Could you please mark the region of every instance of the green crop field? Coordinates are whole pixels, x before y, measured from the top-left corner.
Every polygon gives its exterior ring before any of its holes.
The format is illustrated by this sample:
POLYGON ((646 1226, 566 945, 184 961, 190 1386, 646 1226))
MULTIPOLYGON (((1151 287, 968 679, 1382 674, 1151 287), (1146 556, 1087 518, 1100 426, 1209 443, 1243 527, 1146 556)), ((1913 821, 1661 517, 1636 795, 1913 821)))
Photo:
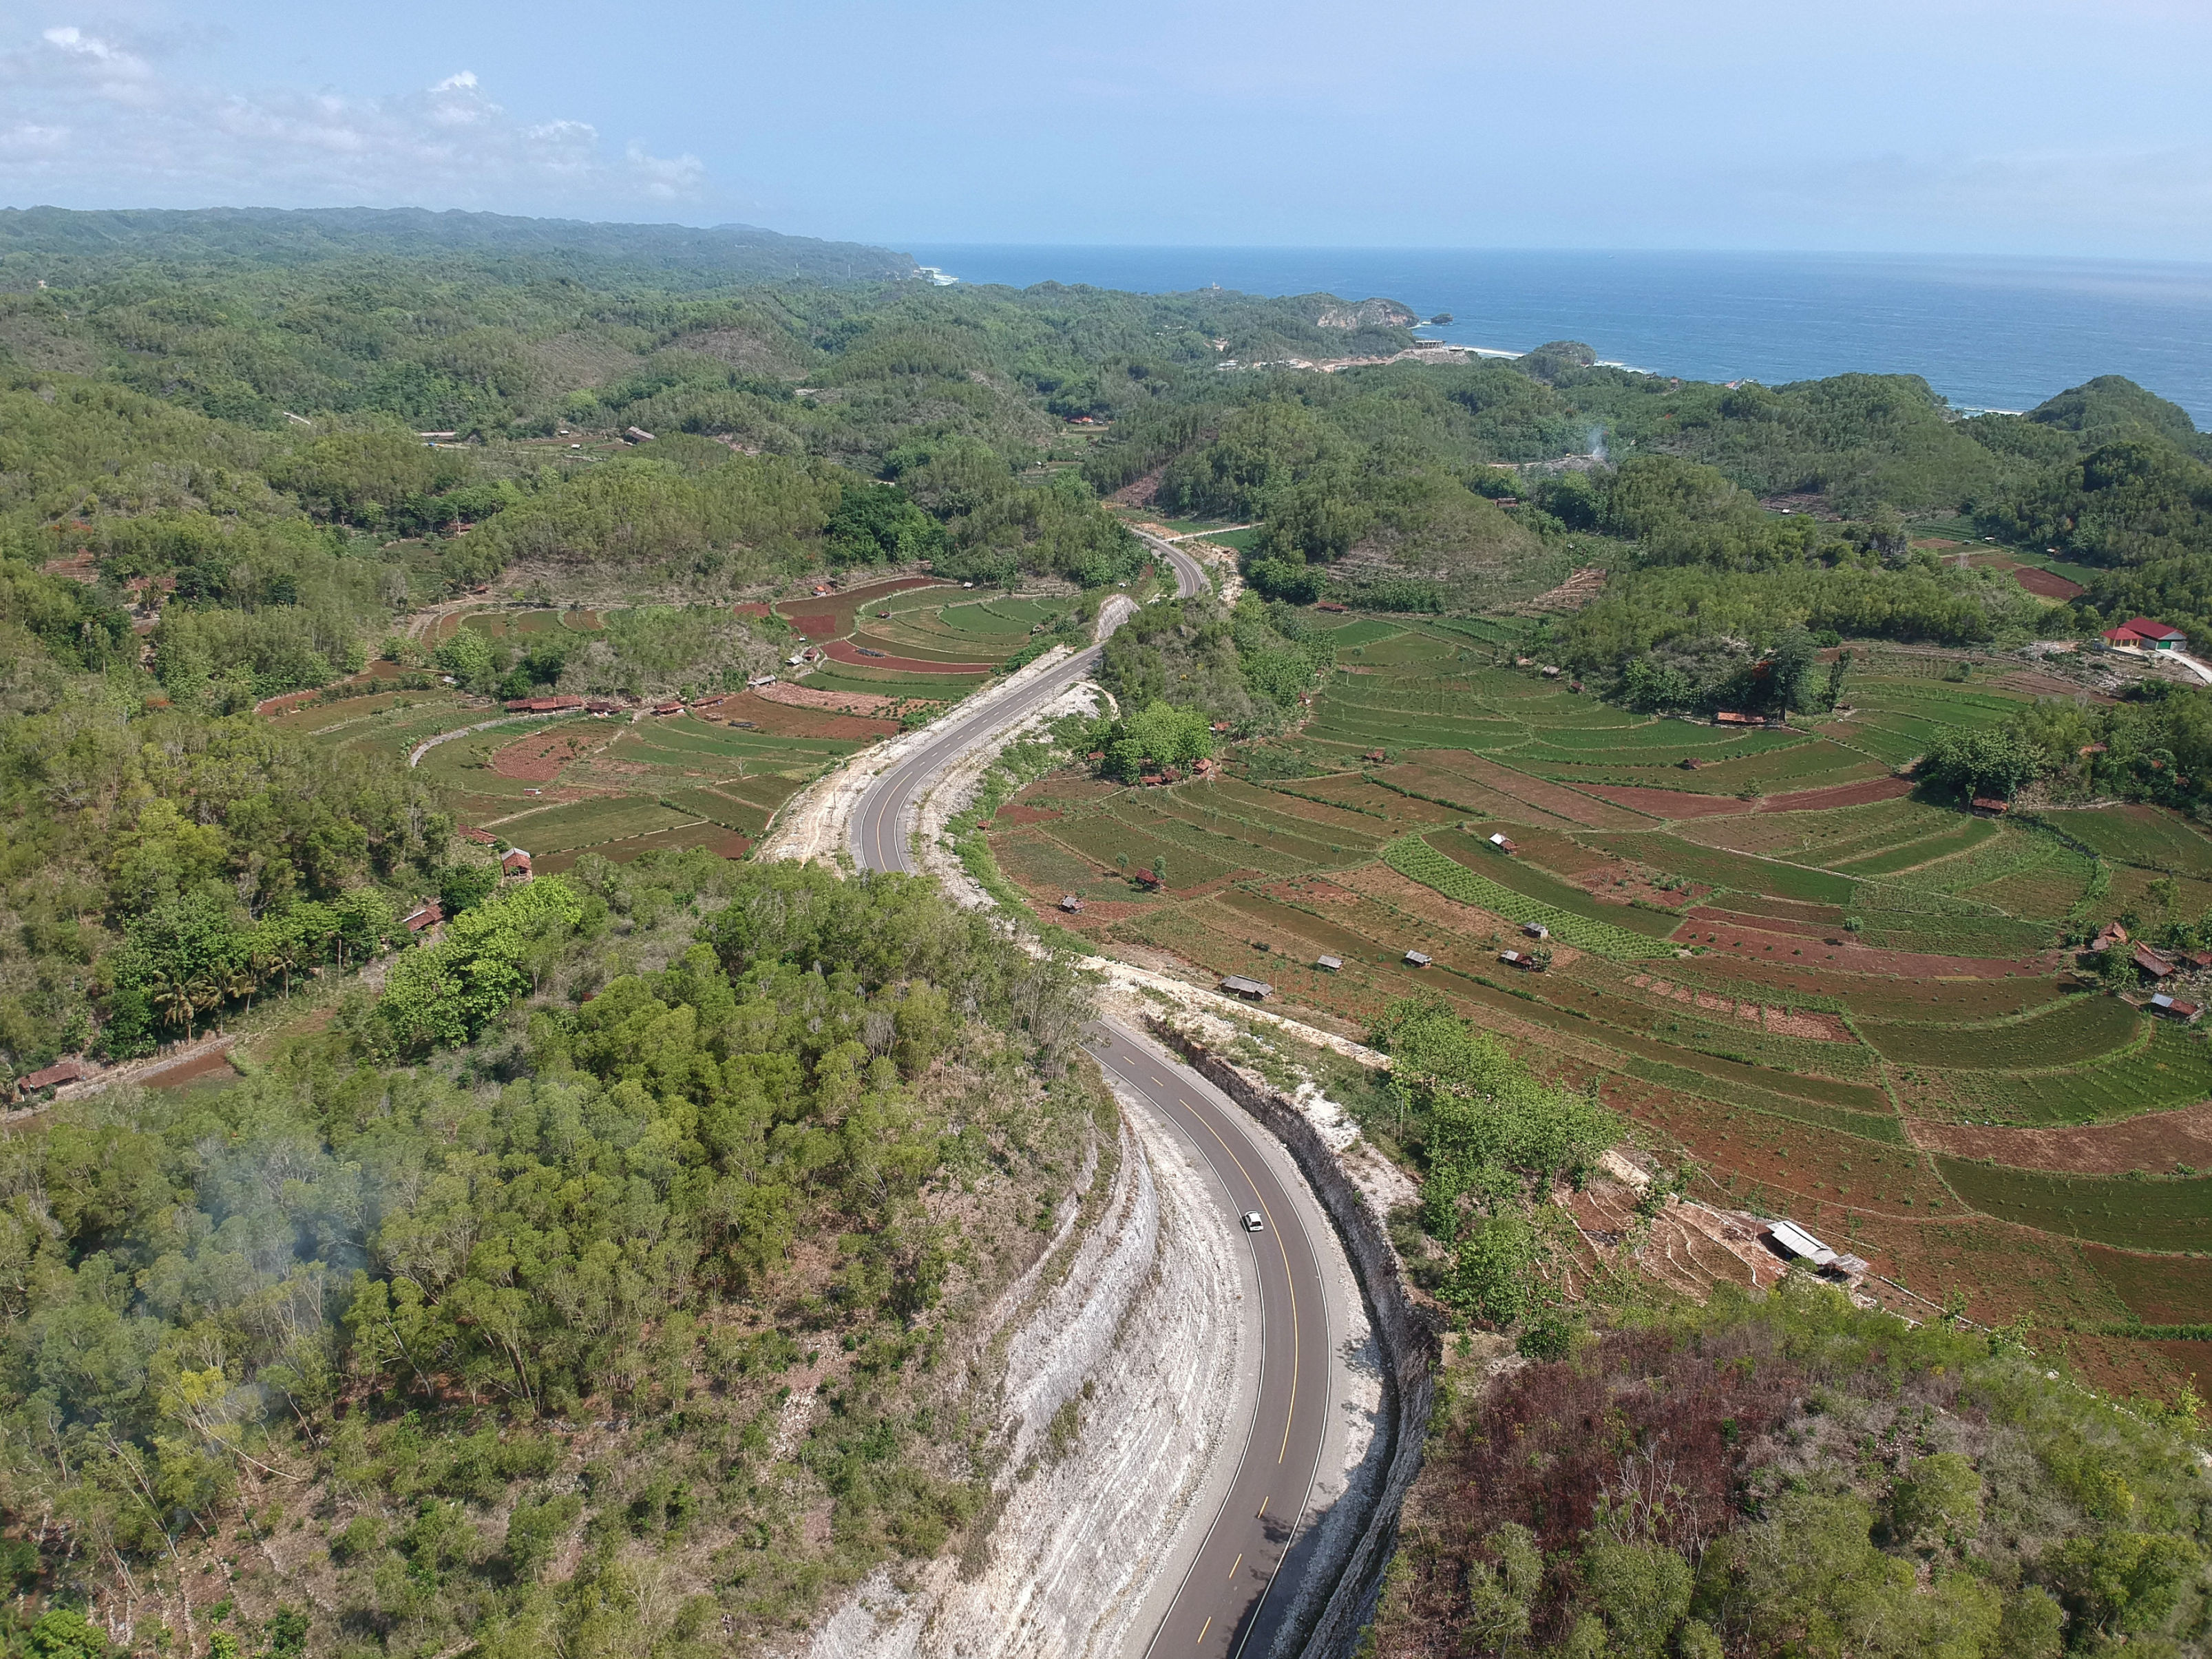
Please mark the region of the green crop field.
MULTIPOLYGON (((1481 879, 1510 890, 1544 906, 1572 914, 1610 928, 1623 929, 1656 939, 1668 937, 1680 924, 1680 917, 1601 901, 1585 890, 1496 849, 1481 836, 1441 829, 1422 837, 1425 843, 1481 879)), ((1515 917, 1521 921, 1536 917, 1515 917)))
POLYGON ((1859 854, 1833 863, 1832 867, 1853 876, 1873 877, 1892 874, 1966 851, 1998 835, 1997 825, 1986 820, 1967 818, 1951 823, 1937 833, 1873 853, 1859 854))
POLYGON ((1403 635, 1406 630, 1397 624, 1370 617, 1363 617, 1336 627, 1329 631, 1329 637, 1340 652, 1403 635))
POLYGON ((2092 1067, 2034 1073, 2001 1072, 1963 1067, 1930 1071, 1969 1119, 2032 1126, 2090 1123, 2122 1120, 2212 1097, 2212 1048, 2200 1037, 2160 1021, 2151 1029, 2149 1038, 2092 1067))
POLYGON ((1595 834, 1588 837, 1595 846, 1667 873, 1683 876, 1721 891, 1735 890, 1832 906, 1848 904, 1855 890, 1850 879, 1826 872, 1698 846, 1668 831, 1595 834))
POLYGON ((2189 827, 2176 814, 2149 805, 2120 805, 2087 810, 2048 811, 2045 819, 2058 830, 2110 860, 2148 869, 2212 878, 2212 841, 2189 827))
POLYGON ((1560 941, 1615 960, 1632 960, 1671 954, 1671 948, 1636 932, 1538 900, 1468 869, 1418 837, 1407 836, 1384 848, 1382 860, 1403 875, 1459 902, 1484 908, 1516 923, 1541 923, 1560 941))
POLYGON ((674 828, 686 822, 687 816, 655 800, 623 795, 546 808, 508 820, 500 826, 500 834, 512 844, 527 848, 533 854, 586 849, 639 835, 674 828))
POLYGON ((2200 1253, 2212 1249, 2212 1177, 2171 1177, 2137 1179, 2059 1175, 1941 1158, 1936 1161, 1944 1181, 1965 1201, 1984 1213, 2066 1236, 2130 1249, 2200 1253))
POLYGON ((1863 1019, 1856 1025, 1865 1041, 1888 1060, 1910 1066, 1957 1066, 1963 1056, 1971 1055, 1983 1070, 2032 1071, 2083 1064, 2116 1053, 2140 1039, 2145 1018, 2118 998, 2079 994, 2055 1005, 2044 1006, 2017 1020, 1990 1025, 1906 1024, 1863 1019))
POLYGON ((1893 1116, 1802 1100, 1733 1078, 1723 1083, 1706 1073, 1659 1060, 1635 1057, 1624 1067, 1629 1074, 1681 1092, 1702 1095, 1728 1105, 1743 1107, 1795 1121, 1811 1124, 1888 1145, 1907 1145, 1902 1124, 1893 1116))

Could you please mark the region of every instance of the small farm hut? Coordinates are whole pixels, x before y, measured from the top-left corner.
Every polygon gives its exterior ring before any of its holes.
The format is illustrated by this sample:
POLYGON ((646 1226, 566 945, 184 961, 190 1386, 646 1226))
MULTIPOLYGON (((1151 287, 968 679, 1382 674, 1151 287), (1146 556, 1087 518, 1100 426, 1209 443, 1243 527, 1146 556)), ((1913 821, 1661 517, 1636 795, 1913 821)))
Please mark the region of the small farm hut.
POLYGON ((69 1058, 17 1079, 16 1088, 21 1095, 34 1094, 45 1089, 79 1080, 87 1074, 84 1066, 77 1060, 69 1058))
POLYGON ((1273 995, 1273 987, 1267 982, 1255 981, 1242 975, 1229 975, 1220 980, 1218 988, 1222 992, 1252 1000, 1263 1000, 1273 995))

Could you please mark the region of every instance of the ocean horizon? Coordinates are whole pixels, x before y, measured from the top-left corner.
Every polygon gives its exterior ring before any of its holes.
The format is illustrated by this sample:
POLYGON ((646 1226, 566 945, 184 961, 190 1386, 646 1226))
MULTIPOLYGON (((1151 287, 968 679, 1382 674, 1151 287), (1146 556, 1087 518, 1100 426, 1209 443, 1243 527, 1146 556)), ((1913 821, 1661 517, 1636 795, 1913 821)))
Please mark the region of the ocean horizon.
POLYGON ((963 283, 1026 287, 1048 281, 1156 294, 1218 287, 1272 296, 1325 291, 1349 300, 1382 296, 1454 321, 1420 332, 1464 345, 1516 353, 1558 338, 1585 341, 1604 362, 1697 380, 1755 380, 1771 385, 1852 372, 1918 374, 1960 409, 2023 410, 2099 374, 2123 374, 2186 409, 2200 426, 2212 425, 2212 264, 2172 262, 1899 255, 936 244, 911 249, 915 258, 963 283))

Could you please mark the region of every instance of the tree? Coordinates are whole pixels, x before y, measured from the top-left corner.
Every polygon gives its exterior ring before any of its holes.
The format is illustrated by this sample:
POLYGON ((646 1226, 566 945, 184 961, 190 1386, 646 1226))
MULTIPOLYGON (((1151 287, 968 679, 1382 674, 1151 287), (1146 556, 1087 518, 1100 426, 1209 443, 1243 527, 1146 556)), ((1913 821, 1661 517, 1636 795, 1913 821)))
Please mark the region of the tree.
POLYGON ((453 636, 439 645, 433 657, 436 666, 471 689, 488 688, 497 671, 495 653, 490 641, 480 631, 463 626, 453 636))
POLYGON ((1468 1633, 1478 1646, 1500 1650, 1528 1636, 1532 1607, 1544 1577, 1544 1559, 1533 1533, 1519 1523, 1509 1523, 1482 1537, 1482 1552, 1495 1559, 1472 1563, 1468 1577, 1468 1633))
POLYGON ((507 890, 454 919, 438 944, 401 954, 387 977, 378 1015, 402 1051, 414 1054, 436 1045, 458 1046, 472 1039, 526 991, 542 971, 548 945, 567 935, 583 918, 583 906, 566 881, 551 876, 507 890))
POLYGON ((1893 1488, 1891 1502, 1893 1528, 1899 1537, 1908 1541, 1923 1540, 1950 1547, 1960 1547, 1977 1536, 1982 1525, 1982 1479, 1971 1462, 1958 1454, 1946 1452, 1917 1460, 1893 1488))
POLYGON ((1811 707, 1814 696, 1810 684, 1817 659, 1817 650, 1808 632, 1801 626, 1786 630, 1766 660, 1763 684, 1767 706, 1783 713, 1811 707))
POLYGON ((2040 775, 2045 764, 2044 755, 2009 727, 1945 731, 1934 738, 1919 764, 1919 776, 1936 785, 1965 795, 2009 799, 2020 788, 2040 775))
POLYGON ((448 866, 440 877, 440 904, 449 919, 477 907, 500 888, 499 872, 492 866, 483 864, 461 864, 448 866))
POLYGON ((1516 1210, 1506 1210, 1489 1217, 1462 1238, 1444 1297, 1462 1316, 1495 1326, 1510 1325, 1524 1313, 1529 1298, 1529 1276, 1535 1254, 1534 1233, 1527 1219, 1516 1210))
POLYGON ((1612 1638, 1612 1650, 1622 1659, 1662 1659, 1670 1638, 1689 1611, 1694 1580, 1690 1565, 1675 1550, 1656 1542, 1604 1541, 1594 1543, 1584 1550, 1582 1561, 1583 1577, 1602 1614, 1612 1638))
POLYGON ((28 1659, 107 1659, 109 1646, 105 1635, 76 1611, 56 1607, 40 1614, 23 1640, 23 1650, 28 1659))

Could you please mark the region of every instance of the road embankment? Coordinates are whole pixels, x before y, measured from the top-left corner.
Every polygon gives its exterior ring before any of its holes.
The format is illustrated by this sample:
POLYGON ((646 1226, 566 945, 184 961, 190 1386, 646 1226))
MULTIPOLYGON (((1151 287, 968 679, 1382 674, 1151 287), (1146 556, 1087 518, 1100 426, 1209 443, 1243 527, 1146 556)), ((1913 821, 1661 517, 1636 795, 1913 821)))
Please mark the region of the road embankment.
POLYGON ((1348 1172, 1340 1154, 1310 1117, 1285 1097, 1231 1065, 1163 1018, 1146 1020, 1152 1035, 1269 1131, 1290 1152, 1339 1235, 1361 1285, 1383 1358, 1391 1440, 1381 1481, 1354 1539, 1344 1553, 1334 1589, 1306 1633, 1300 1659, 1349 1659, 1373 1613, 1395 1545, 1403 1501, 1421 1467, 1433 1399, 1442 1328, 1431 1313, 1415 1304, 1382 1216, 1364 1185, 1348 1172))

